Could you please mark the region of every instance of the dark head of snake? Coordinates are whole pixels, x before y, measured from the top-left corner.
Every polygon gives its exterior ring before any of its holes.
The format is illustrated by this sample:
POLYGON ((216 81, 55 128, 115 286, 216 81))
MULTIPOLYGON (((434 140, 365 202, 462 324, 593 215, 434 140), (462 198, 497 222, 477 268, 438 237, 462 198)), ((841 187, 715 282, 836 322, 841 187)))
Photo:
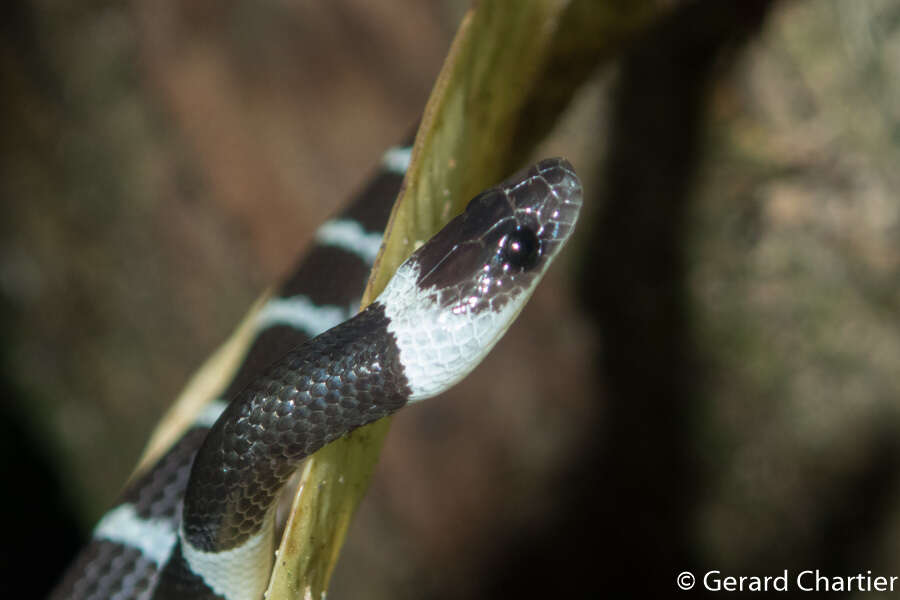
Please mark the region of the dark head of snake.
POLYGON ((419 273, 417 284, 423 290, 429 290, 438 304, 460 314, 503 309, 503 305, 528 290, 572 230, 581 205, 580 185, 569 164, 560 159, 548 159, 479 194, 469 202, 464 212, 454 219, 417 251, 413 259, 418 263, 419 273))

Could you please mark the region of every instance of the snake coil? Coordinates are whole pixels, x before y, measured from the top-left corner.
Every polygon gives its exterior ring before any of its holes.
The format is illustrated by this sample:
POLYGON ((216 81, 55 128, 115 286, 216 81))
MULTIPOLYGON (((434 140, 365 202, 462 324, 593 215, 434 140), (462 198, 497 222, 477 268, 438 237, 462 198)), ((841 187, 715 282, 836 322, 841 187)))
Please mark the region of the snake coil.
POLYGON ((224 396, 230 401, 216 403, 159 462, 130 486, 120 503, 104 516, 86 547, 54 593, 52 599, 260 600, 272 565, 272 509, 282 487, 306 456, 349 431, 395 412, 407 404, 439 395, 471 371, 506 331, 573 230, 581 205, 581 185, 570 164, 563 159, 547 159, 474 197, 463 212, 406 259, 381 295, 361 313, 351 316, 353 302, 375 253, 401 173, 383 171, 349 212, 319 228, 316 247, 279 296, 262 309, 255 343, 224 396), (326 283, 303 294, 303 281, 310 281, 318 271, 326 283))

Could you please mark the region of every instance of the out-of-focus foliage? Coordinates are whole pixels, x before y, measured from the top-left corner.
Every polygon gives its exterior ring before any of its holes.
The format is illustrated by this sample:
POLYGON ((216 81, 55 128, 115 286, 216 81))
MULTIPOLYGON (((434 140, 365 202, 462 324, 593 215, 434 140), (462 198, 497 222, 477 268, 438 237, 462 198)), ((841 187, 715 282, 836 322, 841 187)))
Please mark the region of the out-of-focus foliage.
POLYGON ((895 2, 869 1, 852 3, 785 2, 713 96, 710 115, 710 144, 692 212, 691 280, 692 312, 704 358, 707 407, 703 428, 713 451, 707 454, 706 466, 715 476, 698 512, 698 540, 723 569, 756 563, 783 569, 799 564, 830 565, 854 574, 858 568, 896 574, 900 528, 900 238, 900 28, 900 6, 895 2))

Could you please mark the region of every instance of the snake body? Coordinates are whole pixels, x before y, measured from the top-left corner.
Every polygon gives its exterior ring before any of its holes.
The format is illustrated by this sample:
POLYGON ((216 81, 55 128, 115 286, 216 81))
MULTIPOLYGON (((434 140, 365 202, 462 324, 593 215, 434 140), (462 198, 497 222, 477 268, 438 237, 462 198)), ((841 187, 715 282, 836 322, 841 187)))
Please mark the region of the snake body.
POLYGON ((119 503, 99 523, 92 538, 51 597, 55 600, 148 599, 187 599, 260 600, 272 563, 273 507, 280 491, 305 456, 354 429, 393 413, 405 405, 442 393, 472 370, 503 335, 572 231, 581 205, 581 186, 570 164, 562 159, 547 159, 476 196, 461 213, 403 263, 379 297, 358 315, 349 316, 380 242, 380 233, 399 185, 406 149, 387 154, 386 167, 347 213, 320 228, 314 248, 278 297, 262 309, 258 337, 223 397, 231 401, 215 403, 155 466, 133 482, 119 503), (304 293, 299 283, 321 272, 331 279, 304 293))

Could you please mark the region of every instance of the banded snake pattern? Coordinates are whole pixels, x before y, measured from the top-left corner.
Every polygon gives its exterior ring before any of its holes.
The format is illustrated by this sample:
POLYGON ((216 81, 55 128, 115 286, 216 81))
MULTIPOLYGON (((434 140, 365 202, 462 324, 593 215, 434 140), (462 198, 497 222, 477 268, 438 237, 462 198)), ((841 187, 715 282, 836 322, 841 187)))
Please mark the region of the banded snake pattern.
POLYGON ((361 292, 381 243, 381 236, 409 160, 410 147, 389 149, 379 172, 347 210, 318 229, 313 248, 271 301, 257 314, 257 335, 243 363, 225 390, 159 462, 135 479, 96 527, 92 537, 51 596, 52 600, 206 599, 249 600, 262 598, 272 561, 272 508, 280 490, 305 456, 351 430, 388 415, 408 404, 440 394, 471 371, 505 332, 574 228, 581 205, 581 185, 570 164, 561 158, 545 160, 474 197, 467 209, 405 261, 381 295, 367 308, 354 317, 361 292))

